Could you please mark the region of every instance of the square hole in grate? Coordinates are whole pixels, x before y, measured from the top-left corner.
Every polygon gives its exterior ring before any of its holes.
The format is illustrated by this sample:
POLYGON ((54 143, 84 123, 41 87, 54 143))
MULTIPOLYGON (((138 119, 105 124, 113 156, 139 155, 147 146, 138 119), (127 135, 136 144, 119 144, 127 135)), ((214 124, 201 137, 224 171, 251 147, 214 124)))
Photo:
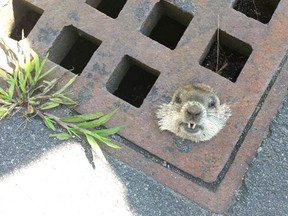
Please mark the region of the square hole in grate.
POLYGON ((128 0, 86 0, 86 3, 91 6, 95 8, 108 16, 115 19, 116 18, 117 18, 120 12, 123 8, 127 1, 128 0))
POLYGON ((172 4, 162 0, 156 4, 148 17, 145 21, 140 31, 145 35, 167 47, 171 49, 175 49, 178 43, 192 19, 193 18, 192 14, 183 11, 178 8, 172 4))
POLYGON ((106 87, 109 92, 134 106, 139 108, 142 104, 144 100, 147 96, 157 79, 160 73, 156 70, 155 70, 144 64, 126 55, 121 61, 111 76, 107 83, 106 87))
POLYGON ((96 50, 100 46, 101 42, 100 40, 96 39, 73 26, 65 26, 62 31, 53 44, 49 51, 49 59, 54 62, 71 71, 76 74, 80 74, 83 70, 96 50))
POLYGON ((209 53, 205 53, 204 56, 200 62, 201 65, 215 72, 233 82, 237 82, 236 81, 241 71, 249 57, 252 52, 252 49, 250 45, 218 29, 215 34, 210 44, 207 49, 209 53))
POLYGON ((238 11, 243 13, 247 16, 255 19, 265 24, 267 24, 270 20, 280 1, 281 0, 236 0, 233 8, 238 11))
POLYGON ((21 40, 22 36, 22 29, 24 32, 24 37, 27 37, 40 18, 44 11, 22 0, 13 0, 12 2, 13 12, 14 22, 10 36, 13 39, 18 41, 21 40))

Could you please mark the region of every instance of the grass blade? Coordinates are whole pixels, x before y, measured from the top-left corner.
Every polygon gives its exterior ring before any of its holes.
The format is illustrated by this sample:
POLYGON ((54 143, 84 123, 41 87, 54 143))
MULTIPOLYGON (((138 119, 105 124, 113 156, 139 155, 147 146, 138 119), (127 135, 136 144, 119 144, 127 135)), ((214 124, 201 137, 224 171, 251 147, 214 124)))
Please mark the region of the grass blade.
POLYGON ((4 118, 5 116, 6 118, 7 113, 8 115, 9 109, 6 107, 2 107, 4 106, 0 107, 0 120, 4 118))
POLYGON ((41 110, 46 110, 54 108, 59 106, 60 104, 59 103, 51 102, 47 102, 43 104, 38 108, 41 110))
POLYGON ((39 56, 36 52, 31 49, 31 52, 30 50, 32 57, 33 55, 33 62, 35 67, 34 82, 37 82, 41 72, 39 64, 40 61, 39 56))
POLYGON ((80 136, 81 134, 82 133, 77 130, 73 128, 68 128, 70 127, 66 128, 66 129, 71 136, 72 134, 80 139, 82 138, 80 136))
POLYGON ((111 141, 110 139, 105 137, 99 136, 95 136, 96 138, 108 146, 115 149, 119 149, 121 147, 117 145, 112 142, 111 141))
POLYGON ((105 161, 106 161, 106 159, 100 147, 96 141, 93 137, 87 134, 85 134, 87 140, 90 145, 95 153, 96 153, 97 156, 105 161))
POLYGON ((9 83, 10 85, 7 92, 10 98, 10 100, 13 100, 14 90, 15 85, 14 82, 11 82, 9 83))
POLYGON ((7 92, 3 89, 0 87, 0 97, 2 95, 6 97, 9 96, 7 92))
POLYGON ((0 68, 0 78, 1 78, 6 81, 8 79, 10 78, 8 77, 11 77, 8 73, 0 68))
POLYGON ((64 91, 75 81, 78 76, 79 75, 76 75, 70 79, 63 87, 54 93, 54 95, 56 95, 60 94, 64 91))
POLYGON ((96 134, 100 136, 104 136, 102 137, 113 135, 119 132, 120 130, 124 128, 124 126, 120 126, 118 127, 109 128, 105 129, 102 129, 91 131, 93 134, 96 134))
POLYGON ((112 112, 105 115, 96 120, 91 121, 87 122, 85 122, 78 124, 78 127, 83 128, 94 128, 106 123, 107 122, 108 122, 117 111, 117 109, 113 111, 112 112))
MULTIPOLYGON (((30 96, 30 99, 33 98, 35 97, 31 97, 34 93, 36 90, 41 89, 45 87, 46 86, 42 85, 37 84, 39 85, 34 85, 31 87, 30 87, 28 92, 30 96)), ((37 96, 38 96, 41 94, 39 93, 37 96)))
POLYGON ((60 140, 66 140, 73 137, 69 134, 67 133, 58 133, 56 134, 50 134, 49 137, 54 137, 60 140))
POLYGON ((47 127, 48 128, 53 130, 54 132, 56 129, 54 124, 55 122, 53 120, 46 116, 44 116, 44 122, 47 127))
POLYGON ((44 65, 45 65, 49 55, 49 53, 47 53, 41 63, 39 68, 38 69, 38 73, 39 73, 37 77, 38 78, 39 78, 39 74, 40 76, 42 70, 43 70, 44 65))
POLYGON ((63 95, 59 95, 59 97, 53 97, 49 99, 51 102, 54 102, 65 105, 71 105, 69 106, 73 105, 76 105, 77 103, 71 99, 67 97, 66 97, 63 95))
POLYGON ((95 113, 90 113, 77 115, 71 116, 65 116, 59 119, 67 123, 77 123, 93 120, 97 119, 103 116, 104 115, 100 112, 93 112, 95 113))
POLYGON ((94 137, 103 143, 110 147, 115 149, 119 149, 121 147, 117 145, 112 142, 111 141, 110 139, 106 137, 100 136, 98 134, 94 134, 90 131, 88 131, 87 134, 94 137))
POLYGON ((25 94, 27 92, 26 87, 26 82, 23 74, 21 70, 18 72, 18 78, 19 86, 23 94, 24 93, 25 94))
POLYGON ((44 83, 48 85, 43 89, 42 93, 38 94, 40 95, 44 95, 48 93, 50 92, 48 91, 51 91, 57 83, 58 79, 59 78, 56 78, 54 79, 49 82, 46 82, 44 83))
POLYGON ((53 67, 48 70, 41 75, 40 76, 37 80, 37 81, 43 78, 52 72, 57 66, 57 65, 53 67))
POLYGON ((24 65, 24 68, 23 68, 25 72, 25 79, 26 83, 28 79, 31 84, 34 84, 33 81, 31 73, 33 71, 34 67, 34 62, 32 61, 25 64, 27 65, 24 65))
POLYGON ((36 101, 36 100, 30 98, 29 103, 30 105, 35 106, 40 104, 40 101, 36 101))

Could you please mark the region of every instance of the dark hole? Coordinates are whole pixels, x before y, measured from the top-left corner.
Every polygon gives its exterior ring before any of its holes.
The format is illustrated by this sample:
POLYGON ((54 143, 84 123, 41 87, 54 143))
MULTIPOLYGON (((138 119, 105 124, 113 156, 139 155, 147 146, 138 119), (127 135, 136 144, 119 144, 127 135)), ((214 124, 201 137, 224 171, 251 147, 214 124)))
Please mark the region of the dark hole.
POLYGON ((103 0, 99 2, 99 0, 87 0, 86 3, 100 11, 109 16, 112 18, 117 18, 120 12, 124 6, 126 4, 127 0, 103 0))
POLYGON ((83 70, 89 61, 96 50, 97 50, 101 43, 102 42, 77 29, 73 26, 65 26, 62 31, 53 44, 53 45, 49 50, 49 59, 54 62, 71 71, 76 74, 80 74, 83 70))
POLYGON ((79 37, 69 52, 61 62, 60 65, 65 68, 69 70, 73 70, 71 71, 76 74, 80 74, 83 70, 89 61, 93 54, 97 49, 99 46, 86 39, 83 37, 79 37))
POLYGON ((154 84, 159 76, 159 72, 156 71, 140 63, 135 60, 127 59, 127 56, 124 60, 124 69, 122 66, 115 74, 111 75, 115 77, 109 80, 107 84, 107 89, 116 96, 129 103, 136 107, 140 107, 154 84), (118 80, 118 86, 110 80, 118 80), (121 73, 123 77, 117 78, 117 76, 121 76, 121 73))
MULTIPOLYGON (((225 33, 220 30, 219 36, 220 40, 219 47, 219 55, 217 59, 217 54, 218 46, 217 39, 214 39, 214 42, 212 44, 208 53, 201 64, 203 66, 215 72, 233 82, 237 82, 236 81, 241 71, 249 57, 253 49, 247 44, 225 33), (216 65, 218 61, 218 66, 216 65)), ((216 34, 217 35, 217 31, 216 34)))
POLYGON ((11 32, 10 37, 13 39, 18 41, 22 39, 22 29, 24 32, 24 37, 27 37, 40 18, 43 13, 43 10, 38 9, 22 1, 16 1, 14 0, 13 2, 14 22, 14 26, 11 32))
POLYGON ((185 26, 173 19, 166 15, 163 15, 153 29, 149 37, 154 40, 162 44, 171 49, 175 49, 185 30, 186 30, 186 26, 185 26))
POLYGON ((165 46, 171 49, 175 49, 178 43, 192 19, 192 15, 186 12, 182 11, 172 4, 165 1, 159 1, 154 7, 152 11, 144 23, 140 31, 145 35, 165 46))
POLYGON ((114 93, 114 95, 120 98, 137 107, 140 107, 156 80, 158 76, 155 76, 148 72, 142 69, 137 66, 133 65, 129 69, 123 78, 123 79, 118 87, 118 88, 114 93))
POLYGON ((234 9, 243 13, 247 16, 255 19, 265 24, 269 22, 280 1, 281 0, 239 0, 234 4, 234 9))

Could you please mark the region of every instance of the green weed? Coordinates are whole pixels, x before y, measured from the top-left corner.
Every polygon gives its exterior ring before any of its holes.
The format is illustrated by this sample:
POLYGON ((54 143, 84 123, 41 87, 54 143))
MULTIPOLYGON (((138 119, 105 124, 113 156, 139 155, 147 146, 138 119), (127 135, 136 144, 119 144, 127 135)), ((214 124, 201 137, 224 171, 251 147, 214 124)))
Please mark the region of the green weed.
POLYGON ((56 131, 56 125, 62 127, 65 132, 51 134, 51 137, 55 137, 61 140, 76 137, 85 140, 89 143, 96 154, 103 157, 98 142, 103 143, 113 148, 120 148, 110 140, 109 136, 117 133, 123 127, 117 127, 105 129, 96 129, 111 119, 117 110, 112 111, 111 113, 105 114, 99 112, 76 115, 72 116, 58 117, 47 112, 47 111, 60 106, 60 105, 73 106, 77 105, 77 102, 70 98, 66 90, 70 87, 78 75, 72 77, 62 88, 56 90, 55 87, 59 80, 59 77, 48 81, 45 78, 56 68, 54 67, 44 71, 44 67, 48 58, 48 54, 41 60, 36 52, 18 41, 16 50, 7 44, 5 38, 0 38, 0 46, 4 51, 9 62, 7 62, 14 70, 10 73, 0 68, 0 77, 5 83, 4 87, 0 87, 0 120, 8 116, 12 115, 19 110, 24 110, 24 114, 28 119, 32 116, 39 116, 50 130, 56 131))

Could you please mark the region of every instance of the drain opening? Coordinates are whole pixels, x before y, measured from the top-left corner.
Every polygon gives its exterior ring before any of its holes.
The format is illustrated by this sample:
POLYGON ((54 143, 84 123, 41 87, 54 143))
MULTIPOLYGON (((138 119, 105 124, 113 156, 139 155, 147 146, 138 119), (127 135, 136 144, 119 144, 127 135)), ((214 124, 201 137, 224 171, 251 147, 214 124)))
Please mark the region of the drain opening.
POLYGON ((215 72, 233 82, 237 82, 236 81, 239 75, 250 55, 252 53, 252 49, 250 45, 226 33, 219 29, 219 44, 218 46, 217 40, 217 36, 218 30, 217 30, 210 44, 207 49, 209 53, 204 53, 204 57, 200 63, 203 66, 215 72), (217 51, 219 46, 219 49, 219 54, 217 58, 217 51))
POLYGON ((120 12, 123 8, 127 1, 127 0, 91 0, 87 0, 86 3, 91 6, 114 19, 117 18, 120 12))
POLYGON ((36 7, 35 6, 21 0, 15 1, 17 0, 13 0, 12 4, 13 6, 13 10, 14 22, 10 36, 13 39, 18 41, 22 39, 22 29, 24 32, 24 37, 27 37, 40 18, 44 11, 36 7))
POLYGON ((145 35, 165 46, 171 49, 175 49, 178 43, 185 31, 191 21, 193 16, 189 13, 182 11, 175 6, 165 1, 161 1, 156 4, 152 10, 152 11, 144 23, 140 31, 145 35))
POLYGON ((239 0, 237 1, 236 1, 233 8, 238 11, 245 14, 247 16, 257 20, 265 24, 267 24, 270 20, 278 5, 280 1, 281 0, 239 0))
POLYGON ((53 44, 49 51, 49 59, 55 63, 71 71, 76 74, 81 74, 81 73, 91 58, 94 53, 101 44, 100 40, 96 39, 91 36, 72 26, 64 27, 62 31, 53 44))
POLYGON ((157 79, 160 73, 157 71, 130 57, 126 55, 121 61, 111 76, 107 83, 106 87, 109 92, 125 101, 138 108, 142 105, 144 100, 147 96, 157 79))

